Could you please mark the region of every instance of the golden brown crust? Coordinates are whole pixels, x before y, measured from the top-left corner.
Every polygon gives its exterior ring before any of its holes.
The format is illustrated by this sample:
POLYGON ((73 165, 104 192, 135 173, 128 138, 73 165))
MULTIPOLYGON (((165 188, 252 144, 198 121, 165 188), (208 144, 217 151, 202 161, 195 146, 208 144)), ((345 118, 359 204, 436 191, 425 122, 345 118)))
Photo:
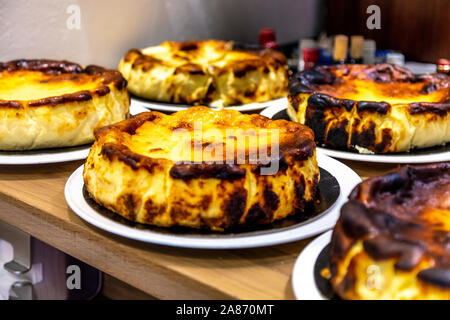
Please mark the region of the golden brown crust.
POLYGON ((368 274, 359 274, 355 266, 371 259, 367 264, 382 265, 384 261, 390 261, 390 267, 398 274, 391 277, 386 266, 381 271, 383 279, 379 283, 384 283, 385 287, 394 288, 399 291, 379 293, 385 297, 405 297, 409 295, 417 299, 434 297, 448 299, 450 292, 450 204, 450 162, 423 166, 407 166, 393 173, 364 181, 353 190, 348 201, 341 210, 341 216, 334 230, 330 248, 330 263, 333 286, 340 296, 346 298, 369 298, 362 293, 366 291, 360 288, 360 279, 366 279, 368 274), (403 286, 396 287, 392 284, 403 281, 407 278, 403 286), (361 253, 355 253, 356 248, 361 248, 361 253), (422 287, 429 288, 420 292, 422 287))
POLYGON ((48 105, 53 106, 66 103, 92 100, 93 96, 104 96, 110 92, 108 85, 113 84, 116 89, 121 90, 126 87, 127 82, 117 70, 108 70, 100 66, 90 65, 84 68, 77 64, 72 62, 41 59, 31 60, 22 59, 6 62, 0 62, 0 73, 3 72, 13 73, 17 71, 37 71, 55 77, 50 80, 42 80, 54 83, 61 81, 75 81, 81 84, 84 82, 90 81, 94 78, 101 78, 101 80, 96 88, 90 91, 84 90, 77 92, 34 100, 24 101, 18 101, 0 100, 0 107, 7 107, 18 108, 23 107, 23 102, 32 107, 36 107, 48 105))
POLYGON ((361 148, 377 153, 408 151, 413 148, 427 147, 441 144, 450 141, 450 133, 447 129, 450 107, 450 83, 448 75, 438 74, 416 76, 406 69, 388 64, 378 65, 346 65, 327 67, 321 66, 301 72, 291 79, 289 87, 290 114, 296 113, 296 119, 312 128, 318 144, 334 148, 354 151, 361 148), (435 138, 419 139, 426 136, 435 138), (435 131, 440 131, 437 135, 435 131))
POLYGON ((274 50, 253 46, 239 45, 232 42, 213 40, 185 41, 183 42, 167 41, 156 47, 129 50, 119 65, 119 69, 129 81, 129 88, 131 92, 139 96, 153 100, 178 103, 222 105, 239 104, 264 101, 285 96, 288 82, 286 59, 283 54, 274 50))
POLYGON ((126 81, 119 72, 92 65, 84 68, 77 64, 65 61, 43 60, 16 60, 0 64, 0 150, 23 150, 72 146, 86 144, 92 142, 94 138, 93 132, 95 128, 126 119, 129 113, 130 98, 126 88, 126 81))
MULTIPOLYGON (((313 201, 319 178, 319 173, 315 157, 315 147, 312 130, 299 124, 282 120, 273 121, 259 115, 244 115, 234 110, 213 111, 205 107, 193 107, 169 116, 156 112, 142 113, 130 119, 97 130, 95 142, 85 166, 84 176, 86 187, 94 199, 106 207, 133 221, 161 226, 181 225, 191 227, 221 230, 247 224, 268 223, 294 213, 303 211, 307 203, 313 201), (250 152, 245 148, 243 162, 237 162, 236 149, 232 159, 224 157, 225 162, 202 160, 198 163, 187 160, 181 154, 173 153, 182 139, 178 137, 166 142, 153 141, 165 135, 165 139, 180 128, 192 133, 196 120, 201 122, 205 133, 209 130, 222 130, 223 146, 239 137, 227 136, 227 129, 252 130, 267 129, 270 133, 279 130, 279 154, 269 152, 270 162, 250 161, 250 152), (270 166, 275 160, 280 168, 271 175, 262 175, 262 168, 270 166), (140 184, 161 188, 154 194, 140 184), (113 186, 112 179, 122 186, 113 186), (135 189, 130 187, 137 182, 135 189), (170 150, 165 150, 170 143, 170 150)), ((203 151, 218 141, 212 142, 205 135, 199 143, 203 151)), ((262 137, 258 130, 255 137, 262 137)), ((264 141, 259 140, 258 149, 264 141)))

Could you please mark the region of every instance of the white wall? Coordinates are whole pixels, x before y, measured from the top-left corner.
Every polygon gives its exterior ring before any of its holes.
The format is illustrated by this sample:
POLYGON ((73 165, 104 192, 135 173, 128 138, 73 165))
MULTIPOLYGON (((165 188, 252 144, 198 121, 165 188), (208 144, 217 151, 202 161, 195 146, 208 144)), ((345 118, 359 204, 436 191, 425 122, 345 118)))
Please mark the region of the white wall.
POLYGON ((164 0, 6 0, 0 0, 0 61, 5 61, 22 58, 41 58, 64 59, 85 64, 98 64, 108 67, 115 68, 121 56, 130 48, 139 48, 157 44, 165 40, 182 40, 207 38, 230 39, 253 43, 257 42, 258 30, 263 27, 271 27, 276 30, 278 41, 282 43, 297 40, 301 37, 314 36, 320 31, 323 8, 323 0, 164 0), (68 29, 67 20, 74 16, 66 12, 71 4, 80 7, 80 29, 68 29))

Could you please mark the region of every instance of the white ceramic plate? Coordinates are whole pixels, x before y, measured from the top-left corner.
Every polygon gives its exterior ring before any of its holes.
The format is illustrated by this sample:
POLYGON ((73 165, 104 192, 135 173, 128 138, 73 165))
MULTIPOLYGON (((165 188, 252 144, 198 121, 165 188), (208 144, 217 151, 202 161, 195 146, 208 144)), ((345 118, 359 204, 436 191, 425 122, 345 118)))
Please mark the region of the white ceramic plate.
MULTIPOLYGON (((426 163, 450 161, 450 144, 447 144, 446 146, 414 150, 409 153, 404 152, 397 154, 361 154, 354 152, 335 150, 322 147, 317 147, 318 153, 322 153, 335 158, 360 161, 382 163, 426 163)), ((260 114, 270 118, 272 118, 277 114, 285 110, 286 106, 274 105, 263 110, 260 114)))
POLYGON ((317 258, 322 251, 331 241, 332 232, 331 230, 318 237, 306 246, 298 257, 294 266, 292 277, 292 284, 295 297, 299 300, 329 300, 320 291, 316 284, 314 273, 314 270, 317 258))
MULTIPOLYGON (((133 103, 138 104, 151 110, 166 112, 176 112, 181 110, 188 109, 190 105, 181 104, 167 103, 147 100, 134 96, 131 98, 133 103)), ((268 107, 275 106, 282 106, 287 107, 287 97, 272 100, 267 102, 246 104, 245 105, 225 107, 225 109, 233 109, 241 112, 258 111, 268 107)), ((212 107, 213 110, 217 110, 217 108, 212 107)))
MULTIPOLYGON (((22 151, 0 151, 0 165, 29 165, 36 164, 55 163, 79 160, 85 159, 88 155, 91 145, 90 143, 85 145, 72 147, 45 149, 22 151)), ((131 103, 130 112, 133 115, 143 112, 149 111, 138 104, 131 103)))
POLYGON ((310 237, 332 228, 335 224, 339 216, 339 209, 347 199, 349 192, 362 180, 355 172, 343 164, 325 155, 319 155, 317 159, 320 167, 329 172, 338 181, 340 192, 335 203, 322 214, 306 222, 291 227, 269 232, 255 232, 239 233, 223 236, 212 234, 205 235, 193 233, 171 233, 169 229, 159 228, 153 229, 137 228, 125 223, 116 221, 105 215, 89 204, 83 194, 83 179, 82 174, 83 166, 79 167, 69 178, 65 187, 65 195, 67 203, 76 214, 91 224, 99 228, 124 237, 151 243, 179 247, 209 249, 227 249, 260 247, 280 244, 310 237))

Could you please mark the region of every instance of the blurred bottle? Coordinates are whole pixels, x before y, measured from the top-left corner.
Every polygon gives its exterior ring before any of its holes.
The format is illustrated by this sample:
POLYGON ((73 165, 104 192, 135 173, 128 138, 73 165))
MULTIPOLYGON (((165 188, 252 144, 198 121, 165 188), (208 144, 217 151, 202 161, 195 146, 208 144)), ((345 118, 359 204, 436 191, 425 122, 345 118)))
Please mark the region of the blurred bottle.
POLYGON ((351 36, 350 56, 349 63, 356 64, 360 64, 363 62, 362 53, 362 48, 364 39, 363 36, 357 35, 356 35, 351 36))
POLYGON ((327 37, 325 33, 322 33, 319 38, 318 43, 319 51, 319 64, 322 65, 331 65, 333 62, 333 40, 331 37, 327 37))
POLYGON ((436 65, 438 74, 439 73, 450 74, 450 61, 446 59, 439 59, 436 65))
POLYGON ((363 55, 363 63, 366 64, 374 64, 375 62, 376 41, 369 39, 365 39, 363 43, 362 49, 363 55))
POLYGON ((300 71, 304 70, 304 64, 303 53, 304 49, 310 49, 317 48, 317 43, 312 39, 307 38, 305 39, 301 39, 299 42, 299 61, 298 70, 300 71))
POLYGON ((405 58, 403 54, 396 52, 388 52, 386 55, 386 62, 389 63, 401 66, 403 66, 405 62, 405 58))
POLYGON ((336 35, 334 39, 334 44, 333 63, 336 64, 342 64, 346 63, 347 52, 348 42, 348 37, 344 35, 336 35))
POLYGON ((280 44, 276 41, 276 37, 275 32, 273 29, 269 28, 264 28, 259 30, 259 44, 267 48, 274 49, 278 49, 280 48, 280 44))
POLYGON ((309 69, 313 67, 319 63, 319 49, 317 48, 305 48, 304 47, 302 56, 303 58, 303 70, 309 69))

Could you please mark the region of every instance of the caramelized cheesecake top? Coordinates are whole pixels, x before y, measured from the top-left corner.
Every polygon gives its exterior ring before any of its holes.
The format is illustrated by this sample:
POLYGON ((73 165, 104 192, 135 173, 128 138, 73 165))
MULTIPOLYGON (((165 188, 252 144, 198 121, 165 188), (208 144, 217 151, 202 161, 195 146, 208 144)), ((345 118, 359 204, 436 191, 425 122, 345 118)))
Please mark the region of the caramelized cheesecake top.
POLYGON ((254 48, 247 45, 240 46, 232 42, 213 40, 193 40, 182 42, 167 41, 158 46, 151 47, 144 49, 131 49, 125 56, 124 60, 127 62, 133 61, 133 67, 142 66, 143 71, 147 71, 156 66, 178 67, 178 71, 187 71, 192 74, 198 73, 204 74, 203 66, 208 66, 208 72, 220 74, 226 70, 232 69, 237 77, 246 73, 245 72, 250 71, 259 66, 263 66, 267 63, 276 66, 284 66, 286 63, 286 59, 283 54, 274 50, 259 48, 254 48))
POLYGON ((448 111, 450 107, 450 79, 448 75, 440 74, 415 75, 405 68, 388 64, 380 64, 376 65, 343 65, 327 67, 319 66, 313 69, 309 69, 299 73, 291 79, 289 87, 291 96, 303 93, 323 94, 323 100, 328 99, 327 103, 330 105, 345 102, 350 106, 356 101, 378 102, 378 109, 382 110, 389 106, 412 104, 416 109, 425 108, 429 110, 436 109, 448 111), (332 98, 337 99, 332 102, 332 98))
POLYGON ((110 157, 117 156, 119 160, 129 158, 136 163, 149 163, 150 159, 171 161, 175 163, 185 162, 192 163, 212 163, 217 162, 234 164, 257 163, 262 155, 267 155, 270 159, 277 158, 276 149, 279 157, 283 157, 286 152, 298 158, 306 159, 313 155, 315 148, 312 130, 300 124, 283 120, 272 120, 260 115, 246 115, 234 110, 228 110, 214 111, 206 107, 191 107, 191 108, 168 115, 157 112, 142 113, 130 119, 96 130, 96 142, 103 144, 103 152, 110 157))
POLYGON ((54 105, 72 101, 83 101, 92 99, 92 95, 104 95, 110 92, 109 84, 115 85, 118 89, 122 89, 126 84, 125 80, 118 71, 105 69, 97 66, 90 66, 83 68, 77 64, 65 61, 41 60, 17 60, 4 63, 0 63, 0 106, 18 107, 29 106, 54 105))
POLYGON ((436 285, 450 288, 450 162, 430 165, 420 166, 406 166, 396 172, 387 175, 366 180, 356 187, 350 195, 350 201, 344 205, 341 211, 341 216, 334 231, 331 252, 331 263, 343 258, 354 242, 362 239, 365 251, 376 260, 398 257, 395 268, 399 270, 410 270, 423 261, 429 261, 431 267, 420 271, 418 275, 421 280, 436 285))

